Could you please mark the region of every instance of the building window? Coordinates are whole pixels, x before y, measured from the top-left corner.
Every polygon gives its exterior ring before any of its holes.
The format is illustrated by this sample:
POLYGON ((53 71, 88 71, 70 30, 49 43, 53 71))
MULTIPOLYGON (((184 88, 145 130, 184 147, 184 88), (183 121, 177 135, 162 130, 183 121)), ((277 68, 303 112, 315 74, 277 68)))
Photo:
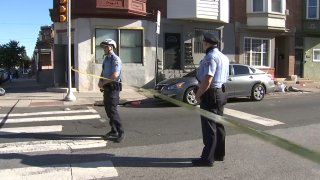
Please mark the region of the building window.
POLYGON ((102 63, 104 59, 104 52, 103 48, 100 47, 100 43, 104 40, 107 39, 111 39, 115 40, 117 44, 117 48, 114 50, 116 54, 118 54, 121 59, 123 63, 142 63, 143 51, 142 30, 122 29, 96 29, 96 39, 95 43, 96 51, 96 63, 102 63))
POLYGON ((263 12, 264 10, 264 0, 252 0, 252 11, 255 12, 263 12))
POLYGON ((318 19, 319 15, 319 1, 317 0, 307 0, 307 19, 318 19))
MULTIPOLYGON (((194 46, 194 53, 205 53, 205 49, 203 47, 203 42, 204 36, 203 38, 203 33, 209 31, 214 33, 218 36, 216 37, 220 37, 220 31, 218 30, 209 30, 199 29, 195 29, 194 46)), ((217 45, 220 47, 220 44, 217 45)))
POLYGON ((272 12, 282 13, 282 1, 284 0, 272 0, 272 12))
POLYGON ((313 61, 318 62, 320 62, 320 49, 314 49, 313 52, 313 61))
POLYGON ((269 39, 249 38, 245 38, 244 51, 244 63, 251 66, 266 67, 270 67, 270 41, 269 39))

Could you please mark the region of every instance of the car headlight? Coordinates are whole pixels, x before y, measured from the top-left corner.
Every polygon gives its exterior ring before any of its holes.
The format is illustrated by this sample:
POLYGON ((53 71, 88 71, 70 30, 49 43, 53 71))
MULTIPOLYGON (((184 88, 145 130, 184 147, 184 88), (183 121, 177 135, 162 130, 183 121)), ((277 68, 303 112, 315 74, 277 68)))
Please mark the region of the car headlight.
POLYGON ((179 89, 183 87, 183 84, 186 82, 181 82, 168 86, 168 90, 177 89, 179 89))

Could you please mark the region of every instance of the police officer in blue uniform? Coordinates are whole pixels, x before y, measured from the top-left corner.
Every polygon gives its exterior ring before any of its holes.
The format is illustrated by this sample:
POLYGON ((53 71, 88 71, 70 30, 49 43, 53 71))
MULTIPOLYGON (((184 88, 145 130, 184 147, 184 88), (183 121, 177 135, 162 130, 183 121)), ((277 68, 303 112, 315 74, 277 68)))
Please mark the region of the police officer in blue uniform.
POLYGON ((111 131, 104 135, 104 138, 118 143, 122 141, 124 137, 124 132, 123 128, 117 108, 119 101, 119 94, 122 88, 121 79, 120 77, 122 68, 122 63, 120 58, 113 51, 116 46, 116 42, 111 39, 107 39, 99 44, 104 48, 105 55, 106 55, 102 65, 102 70, 101 77, 104 77, 105 79, 100 78, 98 85, 102 92, 103 90, 104 102, 105 110, 109 119, 110 119, 109 124, 111 127, 111 131))
MULTIPOLYGON (((218 47, 219 39, 214 33, 210 32, 205 32, 203 35, 204 39, 203 42, 203 46, 206 51, 206 55, 201 61, 197 70, 197 79, 199 80, 200 84, 196 94, 196 99, 200 104, 200 108, 211 112, 221 116, 223 115, 224 106, 227 101, 227 94, 225 91, 224 83, 226 83, 229 71, 229 60, 224 54, 219 51, 218 47)), ((197 159, 191 161, 194 166, 213 166, 213 161, 223 161, 225 154, 225 130, 223 124, 216 122, 205 117, 201 115, 201 122, 203 139, 204 147, 201 156, 201 158, 197 159)))

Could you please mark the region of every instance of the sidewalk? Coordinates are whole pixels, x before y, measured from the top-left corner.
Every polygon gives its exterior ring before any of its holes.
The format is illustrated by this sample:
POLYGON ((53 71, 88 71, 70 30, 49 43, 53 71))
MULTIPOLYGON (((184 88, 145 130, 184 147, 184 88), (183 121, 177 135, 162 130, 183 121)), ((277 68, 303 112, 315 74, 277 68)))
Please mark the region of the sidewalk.
MULTIPOLYGON (((66 88, 54 88, 50 85, 46 85, 38 84, 35 79, 21 78, 19 79, 14 79, 10 82, 8 81, 0 85, 0 86, 6 90, 6 95, 0 97, 0 107, 30 107, 53 106, 69 106, 86 105, 90 106, 97 105, 102 105, 103 95, 100 91, 94 92, 76 92, 72 93, 76 96, 76 101, 65 101, 64 99, 67 94, 66 88)), ((275 92, 270 95, 287 95, 301 93, 320 93, 320 82, 304 82, 296 83, 292 81, 282 81, 290 91, 280 92, 275 92)), ((149 98, 144 95, 138 92, 138 89, 130 86, 125 85, 122 90, 120 94, 120 104, 130 101, 135 101, 149 98)))
MULTIPOLYGON (((0 86, 6 90, 6 94, 4 96, 0 96, 0 107, 25 107, 48 106, 65 106, 88 105, 102 105, 103 95, 100 91, 94 92, 72 92, 76 97, 76 101, 65 101, 64 99, 67 94, 65 90, 67 88, 52 88, 51 86, 38 84, 35 79, 20 78, 22 79, 13 79, 11 82, 7 81, 0 85, 0 86)), ((124 86, 120 94, 120 104, 125 102, 146 99, 147 97, 137 92, 136 88, 129 86, 124 86)))

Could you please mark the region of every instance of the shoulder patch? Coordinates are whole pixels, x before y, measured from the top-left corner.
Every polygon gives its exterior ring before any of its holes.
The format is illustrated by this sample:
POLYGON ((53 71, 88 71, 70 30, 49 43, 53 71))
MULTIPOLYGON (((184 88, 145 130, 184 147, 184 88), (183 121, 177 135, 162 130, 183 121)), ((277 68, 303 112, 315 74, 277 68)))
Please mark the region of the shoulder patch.
POLYGON ((118 65, 119 64, 119 60, 115 58, 113 61, 113 65, 118 65))

